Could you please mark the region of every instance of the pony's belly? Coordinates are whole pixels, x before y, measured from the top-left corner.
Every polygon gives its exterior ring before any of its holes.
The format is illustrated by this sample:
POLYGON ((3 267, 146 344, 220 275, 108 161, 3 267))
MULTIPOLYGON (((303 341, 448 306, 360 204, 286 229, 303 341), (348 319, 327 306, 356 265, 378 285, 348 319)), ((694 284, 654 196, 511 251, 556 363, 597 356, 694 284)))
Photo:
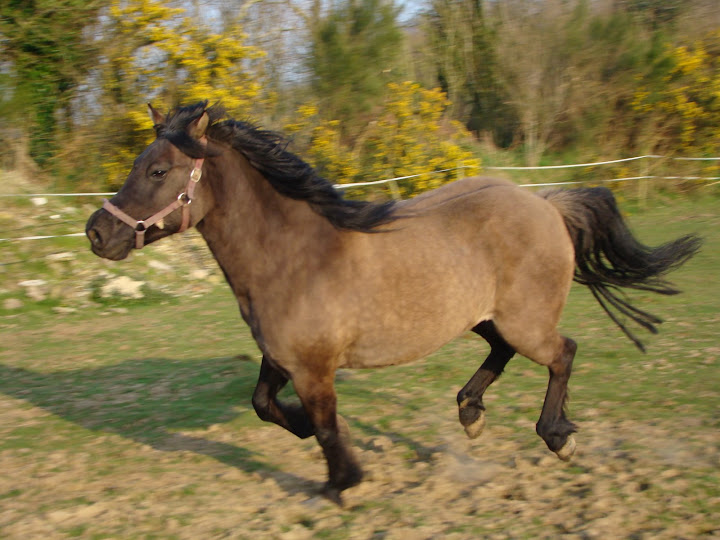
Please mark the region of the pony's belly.
POLYGON ((484 316, 472 320, 475 322, 466 322, 449 325, 445 328, 440 328, 436 325, 432 328, 427 328, 425 332, 401 332, 397 333, 381 332, 371 332, 357 340, 354 345, 344 352, 341 357, 340 367, 351 368, 369 368, 403 364, 412 362, 427 356, 472 328, 483 320, 487 320, 490 316, 484 316))
POLYGON ((339 367, 344 368, 360 369, 365 368, 375 368, 387 366, 400 365, 413 362, 427 356, 444 345, 445 343, 422 350, 417 350, 393 351, 392 355, 385 351, 378 351, 377 354, 370 355, 362 354, 357 354, 349 355, 339 367))

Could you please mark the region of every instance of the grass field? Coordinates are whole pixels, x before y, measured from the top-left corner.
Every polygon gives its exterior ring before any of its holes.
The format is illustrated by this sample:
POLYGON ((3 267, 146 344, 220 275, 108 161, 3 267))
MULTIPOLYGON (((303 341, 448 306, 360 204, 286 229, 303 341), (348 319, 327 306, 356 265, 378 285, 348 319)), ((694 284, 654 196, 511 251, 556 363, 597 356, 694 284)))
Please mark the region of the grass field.
POLYGON ((512 360, 504 376, 486 393, 488 428, 479 440, 467 442, 456 417, 455 394, 476 370, 488 347, 479 338, 467 335, 416 364, 373 371, 340 371, 337 384, 341 411, 348 420, 369 480, 348 493, 348 507, 340 510, 315 496, 326 470, 314 440, 301 441, 257 419, 249 403, 261 358, 240 318, 229 288, 217 286, 208 294, 133 305, 123 312, 101 304, 61 316, 40 305, 2 316, 0 330, 0 538, 458 538, 490 537, 663 538, 720 537, 720 219, 718 199, 654 202, 629 218, 640 239, 651 245, 694 231, 706 238, 702 252, 671 278, 685 292, 676 297, 635 294, 638 305, 666 319, 658 336, 643 336, 649 353, 639 353, 604 314, 586 289, 574 286, 561 327, 580 344, 572 377, 570 415, 580 426, 577 456, 567 465, 556 460, 533 431, 547 385, 545 370, 521 357, 512 360))

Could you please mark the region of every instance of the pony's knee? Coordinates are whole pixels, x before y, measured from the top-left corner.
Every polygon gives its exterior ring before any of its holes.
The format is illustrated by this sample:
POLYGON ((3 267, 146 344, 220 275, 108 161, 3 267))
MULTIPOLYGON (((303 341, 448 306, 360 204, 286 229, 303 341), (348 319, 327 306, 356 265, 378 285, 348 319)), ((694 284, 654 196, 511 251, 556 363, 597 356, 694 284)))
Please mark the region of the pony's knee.
POLYGON ((257 415, 260 419, 264 421, 269 422, 273 421, 272 415, 270 409, 270 401, 268 396, 261 393, 256 392, 252 398, 252 404, 255 411, 257 415))
POLYGON ((563 356, 566 362, 571 363, 577 351, 577 343, 570 338, 565 337, 563 347, 563 356))

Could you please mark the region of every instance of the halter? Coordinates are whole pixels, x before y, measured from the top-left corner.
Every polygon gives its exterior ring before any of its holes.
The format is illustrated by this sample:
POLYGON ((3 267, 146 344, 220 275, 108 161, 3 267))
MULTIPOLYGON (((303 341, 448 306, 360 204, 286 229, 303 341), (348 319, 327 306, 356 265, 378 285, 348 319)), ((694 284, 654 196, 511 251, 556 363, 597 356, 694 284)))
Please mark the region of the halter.
MULTIPOLYGON (((145 245, 144 240, 145 232, 152 226, 177 209, 182 207, 182 220, 180 229, 176 232, 182 233, 188 228, 190 221, 190 205, 192 201, 195 188, 202 175, 202 169, 204 158, 200 158, 195 160, 193 169, 190 174, 190 178, 184 191, 178 195, 177 199, 162 210, 144 220, 136 220, 114 205, 108 199, 103 199, 104 203, 102 208, 104 209, 134 229, 136 237, 135 248, 140 249, 145 245)), ((205 140, 204 136, 201 141, 205 140)))

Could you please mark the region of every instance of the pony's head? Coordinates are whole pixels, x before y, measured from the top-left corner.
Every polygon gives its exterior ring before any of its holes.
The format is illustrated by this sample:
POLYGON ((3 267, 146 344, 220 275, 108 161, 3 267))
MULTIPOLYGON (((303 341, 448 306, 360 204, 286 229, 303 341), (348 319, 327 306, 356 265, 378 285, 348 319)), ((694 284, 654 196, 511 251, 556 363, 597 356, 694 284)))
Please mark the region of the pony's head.
POLYGON ((133 248, 138 248, 175 233, 181 232, 200 221, 212 204, 212 194, 207 185, 199 181, 207 152, 206 130, 213 120, 214 111, 207 108, 207 101, 176 109, 165 117, 149 104, 149 112, 154 125, 157 137, 135 160, 132 169, 121 189, 88 219, 86 233, 91 243, 92 251, 99 256, 114 260, 124 259, 133 248))

